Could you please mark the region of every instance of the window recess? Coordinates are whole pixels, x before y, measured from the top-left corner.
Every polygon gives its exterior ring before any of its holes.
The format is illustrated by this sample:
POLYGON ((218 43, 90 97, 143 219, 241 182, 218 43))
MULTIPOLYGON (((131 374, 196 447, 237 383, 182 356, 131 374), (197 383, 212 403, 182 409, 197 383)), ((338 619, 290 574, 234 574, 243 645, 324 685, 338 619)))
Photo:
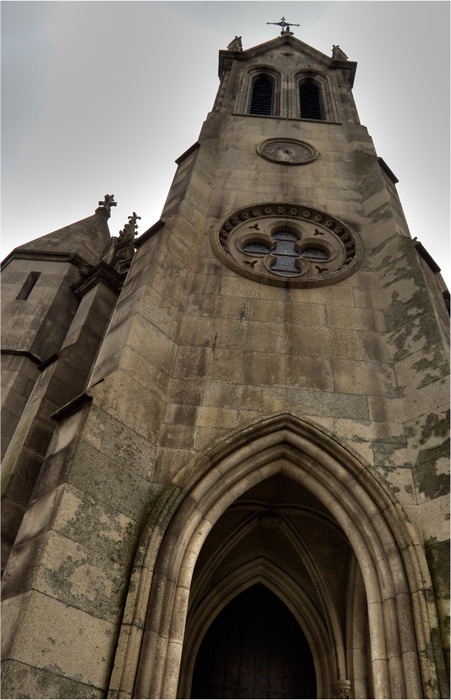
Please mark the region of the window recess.
POLYGON ((249 114, 264 115, 269 116, 273 115, 274 101, 274 82, 266 75, 260 75, 253 81, 252 86, 250 103, 249 108, 249 114))
POLYGON ((320 88, 311 80, 307 80, 300 83, 299 88, 300 110, 300 117, 305 119, 324 120, 324 111, 320 88))
POLYGON ((29 296, 35 285, 38 279, 41 274, 42 273, 37 271, 33 271, 29 273, 29 274, 19 293, 16 298, 16 300, 26 300, 29 296))

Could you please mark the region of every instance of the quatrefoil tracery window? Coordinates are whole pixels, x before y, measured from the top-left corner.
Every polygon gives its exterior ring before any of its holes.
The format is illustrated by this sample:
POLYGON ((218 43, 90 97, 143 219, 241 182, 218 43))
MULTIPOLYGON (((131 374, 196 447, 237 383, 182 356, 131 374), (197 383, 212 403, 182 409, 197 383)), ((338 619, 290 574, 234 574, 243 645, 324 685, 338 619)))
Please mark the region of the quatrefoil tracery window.
POLYGON ((212 243, 217 256, 230 268, 257 281, 284 286, 320 286, 338 281, 350 275, 360 263, 362 255, 362 247, 355 233, 347 226, 335 217, 310 207, 273 203, 256 205, 239 210, 225 219, 213 236, 212 243))
MULTIPOLYGON (((299 257, 315 262, 328 261, 331 256, 326 250, 316 247, 299 247, 300 235, 289 231, 283 230, 273 233, 271 236, 274 242, 272 246, 267 243, 257 242, 245 244, 241 250, 246 255, 253 257, 260 257, 269 256, 267 265, 271 272, 288 277, 294 277, 299 275, 301 271, 301 263, 296 262, 299 257)), ((254 264, 249 260, 243 259, 245 264, 254 264)))

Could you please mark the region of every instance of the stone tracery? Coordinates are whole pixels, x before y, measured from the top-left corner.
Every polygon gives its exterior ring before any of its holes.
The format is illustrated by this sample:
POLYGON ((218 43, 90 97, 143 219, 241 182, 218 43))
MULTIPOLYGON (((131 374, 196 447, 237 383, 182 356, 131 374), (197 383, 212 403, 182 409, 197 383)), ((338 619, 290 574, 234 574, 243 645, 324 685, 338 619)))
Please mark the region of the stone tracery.
POLYGON ((362 247, 356 234, 341 221, 324 212, 292 204, 277 203, 255 205, 241 209, 225 218, 213 235, 212 246, 219 258, 230 268, 257 281, 283 286, 288 284, 301 287, 320 286, 344 279, 357 269, 362 259, 362 247))

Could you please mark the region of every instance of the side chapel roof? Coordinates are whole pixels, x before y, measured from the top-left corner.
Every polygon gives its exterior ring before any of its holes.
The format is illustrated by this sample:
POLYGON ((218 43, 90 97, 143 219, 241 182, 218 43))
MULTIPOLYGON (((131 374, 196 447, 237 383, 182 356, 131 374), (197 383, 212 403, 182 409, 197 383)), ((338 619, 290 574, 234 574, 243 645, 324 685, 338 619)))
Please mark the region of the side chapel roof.
POLYGON ((74 256, 90 266, 98 263, 101 256, 111 238, 107 221, 110 215, 110 206, 116 205, 114 201, 109 202, 106 198, 106 204, 102 201, 93 215, 30 241, 14 249, 5 260, 3 266, 17 255, 31 257, 35 254, 40 257, 44 255, 55 256, 74 256))

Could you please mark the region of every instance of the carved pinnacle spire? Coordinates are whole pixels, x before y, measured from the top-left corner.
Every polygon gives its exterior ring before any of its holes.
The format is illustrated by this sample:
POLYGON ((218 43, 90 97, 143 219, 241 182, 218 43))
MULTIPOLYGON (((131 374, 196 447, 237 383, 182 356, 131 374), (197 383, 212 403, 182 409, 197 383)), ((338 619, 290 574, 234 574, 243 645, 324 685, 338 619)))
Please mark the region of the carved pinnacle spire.
POLYGON ((299 24, 291 23, 286 22, 285 18, 283 17, 282 17, 280 22, 275 23, 269 22, 267 22, 267 25, 276 25, 282 27, 281 34, 281 36, 288 35, 293 35, 293 32, 290 31, 290 26, 300 26, 299 24))
POLYGON ((133 240, 135 235, 137 235, 137 229, 138 227, 137 220, 142 218, 135 213, 137 212, 133 212, 132 216, 128 216, 129 221, 119 233, 119 241, 129 240, 133 240))
POLYGON ((235 36, 235 38, 228 44, 227 49, 227 50, 232 51, 243 51, 242 45, 241 36, 235 36))
POLYGON ((332 56, 333 60, 344 60, 344 61, 348 59, 347 55, 342 50, 339 45, 333 45, 332 52, 332 56))

